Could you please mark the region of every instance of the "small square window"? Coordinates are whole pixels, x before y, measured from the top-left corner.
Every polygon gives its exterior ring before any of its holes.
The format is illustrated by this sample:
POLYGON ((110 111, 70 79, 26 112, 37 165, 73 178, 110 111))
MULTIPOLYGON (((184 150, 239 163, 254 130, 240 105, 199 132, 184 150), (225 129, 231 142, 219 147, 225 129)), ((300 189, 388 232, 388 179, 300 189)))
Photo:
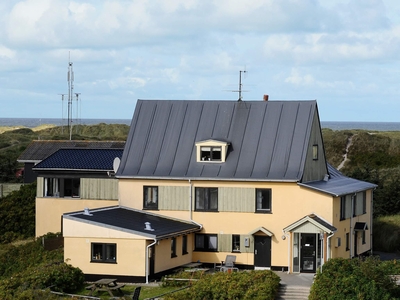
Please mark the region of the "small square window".
POLYGON ((144 209, 148 209, 157 210, 158 208, 158 187, 156 186, 144 186, 144 192, 143 190, 144 199, 144 203, 143 205, 144 209))
POLYGON ((114 263, 116 262, 116 244, 102 243, 92 243, 91 246, 91 261, 93 262, 114 263))
POLYGON ((232 235, 232 252, 240 252, 240 235, 232 235))
POLYGON ((270 213, 271 211, 271 189, 256 189, 256 212, 263 213, 270 213))

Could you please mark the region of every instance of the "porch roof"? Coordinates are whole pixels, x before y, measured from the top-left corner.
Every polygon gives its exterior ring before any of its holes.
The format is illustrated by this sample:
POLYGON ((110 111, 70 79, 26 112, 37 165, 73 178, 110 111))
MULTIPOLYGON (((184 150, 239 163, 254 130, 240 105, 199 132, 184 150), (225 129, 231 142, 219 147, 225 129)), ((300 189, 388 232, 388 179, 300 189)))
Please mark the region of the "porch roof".
POLYGON ((307 222, 311 223, 325 232, 331 233, 337 231, 337 228, 332 225, 326 221, 314 214, 311 214, 306 216, 295 222, 283 229, 284 232, 289 232, 294 230, 301 225, 307 222))
POLYGON ((83 211, 64 214, 62 218, 73 220, 98 226, 126 232, 157 240, 187 234, 201 230, 201 226, 197 224, 177 219, 164 217, 153 213, 119 206, 111 207, 90 210, 86 209, 83 211))

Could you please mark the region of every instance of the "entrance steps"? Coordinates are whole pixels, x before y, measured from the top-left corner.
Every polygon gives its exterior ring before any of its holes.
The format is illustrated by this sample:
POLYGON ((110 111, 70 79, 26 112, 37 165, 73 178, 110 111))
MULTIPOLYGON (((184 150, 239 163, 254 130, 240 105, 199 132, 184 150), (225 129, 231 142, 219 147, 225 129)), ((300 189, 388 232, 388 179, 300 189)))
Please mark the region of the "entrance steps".
POLYGON ((310 293, 310 287, 298 286, 291 285, 281 284, 279 288, 278 295, 277 294, 276 300, 300 300, 304 299, 304 300, 308 299, 308 297, 310 293))

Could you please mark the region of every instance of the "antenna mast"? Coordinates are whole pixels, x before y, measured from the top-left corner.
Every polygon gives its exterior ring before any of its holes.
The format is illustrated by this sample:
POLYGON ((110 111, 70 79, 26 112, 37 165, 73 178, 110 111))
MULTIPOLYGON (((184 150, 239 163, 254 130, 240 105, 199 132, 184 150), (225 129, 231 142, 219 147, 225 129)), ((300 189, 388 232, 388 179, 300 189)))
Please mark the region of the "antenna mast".
POLYGON ((242 85, 243 87, 242 82, 242 73, 246 73, 248 71, 244 70, 245 71, 241 70, 239 72, 239 90, 238 88, 239 97, 238 101, 242 101, 242 85))
POLYGON ((72 110, 73 90, 73 85, 74 77, 73 68, 73 64, 70 60, 70 58, 69 57, 68 70, 67 78, 69 90, 68 91, 68 129, 70 133, 70 139, 71 141, 72 123, 72 110))

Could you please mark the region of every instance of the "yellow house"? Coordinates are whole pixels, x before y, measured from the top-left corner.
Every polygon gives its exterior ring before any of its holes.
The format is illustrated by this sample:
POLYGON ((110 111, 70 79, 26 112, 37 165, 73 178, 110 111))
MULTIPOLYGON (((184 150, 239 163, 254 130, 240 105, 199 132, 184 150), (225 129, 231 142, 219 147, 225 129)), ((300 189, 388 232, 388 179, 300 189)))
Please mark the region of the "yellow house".
POLYGON ((194 101, 138 100, 120 164, 115 166, 119 194, 118 206, 86 210, 63 214, 63 231, 66 259, 73 265, 81 268, 88 278, 111 276, 124 280, 148 280, 189 262, 199 262, 206 266, 218 265, 228 255, 236 255, 235 265, 244 269, 276 269, 291 272, 316 272, 328 259, 336 257, 352 257, 364 254, 371 250, 372 230, 372 201, 375 185, 346 177, 327 163, 325 156, 317 105, 316 101, 194 101))
POLYGON ((27 151, 33 154, 37 152, 42 154, 49 153, 44 158, 36 163, 31 169, 37 173, 37 190, 35 210, 36 223, 35 230, 36 236, 41 236, 50 232, 62 232, 62 215, 67 212, 78 211, 88 208, 94 208, 118 205, 118 182, 113 175, 113 163, 116 157, 121 158, 123 149, 120 142, 100 142, 70 141, 66 142, 56 141, 48 141, 40 144, 35 142, 32 147, 28 147, 27 151))

